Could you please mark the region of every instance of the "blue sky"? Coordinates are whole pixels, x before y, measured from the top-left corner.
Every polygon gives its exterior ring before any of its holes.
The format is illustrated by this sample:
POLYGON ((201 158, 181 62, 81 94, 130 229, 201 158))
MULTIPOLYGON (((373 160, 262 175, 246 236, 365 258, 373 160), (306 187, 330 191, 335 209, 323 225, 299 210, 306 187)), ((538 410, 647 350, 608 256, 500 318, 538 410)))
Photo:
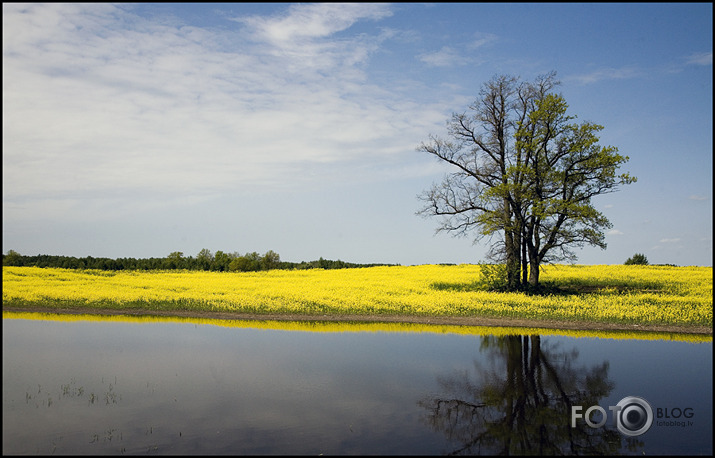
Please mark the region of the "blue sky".
POLYGON ((651 263, 712 266, 712 23, 712 3, 555 4, 469 3, 230 4, 3 4, 3 252, 105 257, 163 257, 176 250, 194 256, 203 248, 241 253, 275 251, 287 262, 323 258, 365 263, 475 263, 485 259, 486 243, 434 233, 438 220, 416 216, 421 204, 416 197, 450 170, 415 148, 431 134, 445 136, 445 123, 453 112, 463 112, 476 98, 483 83, 498 73, 529 79, 556 70, 571 115, 603 125, 600 144, 615 146, 631 159, 622 170, 637 176, 638 182, 592 201, 614 224, 606 237, 608 249, 586 248, 577 251, 579 264, 620 264, 635 253, 644 253, 651 263))

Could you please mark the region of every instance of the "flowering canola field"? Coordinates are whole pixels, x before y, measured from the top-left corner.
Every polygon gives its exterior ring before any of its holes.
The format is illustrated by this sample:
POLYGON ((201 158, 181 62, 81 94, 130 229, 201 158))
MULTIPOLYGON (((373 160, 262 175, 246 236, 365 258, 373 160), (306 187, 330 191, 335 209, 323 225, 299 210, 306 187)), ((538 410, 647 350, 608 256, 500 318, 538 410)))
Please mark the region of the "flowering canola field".
POLYGON ((241 273, 194 271, 108 271, 21 267, 3 267, 3 307, 25 306, 159 310, 204 310, 261 314, 470 316, 503 317, 620 323, 689 325, 712 326, 713 303, 712 298, 713 271, 711 267, 685 267, 602 265, 594 266, 562 265, 544 266, 541 275, 541 282, 569 289, 569 294, 536 295, 482 291, 475 287, 481 273, 479 265, 419 265, 330 270, 277 270, 241 273))

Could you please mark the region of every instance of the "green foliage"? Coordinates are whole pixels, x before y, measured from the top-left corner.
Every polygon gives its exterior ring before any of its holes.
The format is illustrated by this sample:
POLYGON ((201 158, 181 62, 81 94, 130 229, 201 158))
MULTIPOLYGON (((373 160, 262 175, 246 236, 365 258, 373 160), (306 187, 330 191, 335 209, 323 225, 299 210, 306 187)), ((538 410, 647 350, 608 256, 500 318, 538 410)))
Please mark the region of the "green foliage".
POLYGON ((230 264, 237 256, 225 253, 220 250, 215 253, 213 260, 210 265, 210 270, 215 271, 230 271, 230 264))
POLYGON ((169 254, 163 263, 163 268, 168 269, 178 269, 182 268, 183 264, 184 264, 185 260, 183 256, 183 252, 177 252, 173 252, 169 254))
POLYGON ((214 257, 210 250, 204 248, 198 253, 196 259, 199 264, 200 270, 209 270, 211 265, 214 260, 214 257))
POLYGON ((289 262, 281 261, 278 253, 270 250, 262 256, 256 252, 247 253, 243 256, 236 252, 230 254, 219 250, 213 256, 208 249, 203 249, 194 257, 190 256, 185 257, 183 252, 176 251, 171 253, 166 258, 119 258, 115 259, 87 257, 79 258, 68 256, 42 255, 32 256, 24 256, 13 250, 9 250, 6 254, 2 255, 2 262, 4 266, 80 269, 89 269, 113 271, 126 270, 201 270, 243 272, 277 269, 334 269, 385 266, 391 264, 358 264, 321 258, 314 261, 289 262))
POLYGON ((251 252, 253 253, 248 253, 244 256, 240 256, 232 261, 229 266, 229 270, 234 272, 237 271, 241 272, 256 271, 261 270, 262 259, 257 252, 251 252))
POLYGON ((261 268, 265 270, 269 270, 278 268, 280 261, 280 256, 272 250, 267 251, 261 259, 261 268))
POLYGON ((21 261, 22 263, 22 256, 17 252, 13 250, 9 250, 7 254, 3 256, 3 266, 22 266, 21 261))
POLYGON ((627 265, 648 265, 649 263, 647 257, 643 254, 639 253, 635 253, 632 257, 627 259, 624 264, 627 265))
MULTIPOLYGON (((439 229, 461 237, 472 231, 476 235, 475 242, 485 237, 498 236, 491 249, 494 258, 506 263, 507 286, 511 290, 538 290, 540 265, 560 260, 576 260, 574 249, 589 245, 606 249, 605 230, 613 227, 605 215, 597 211, 592 199, 599 195, 613 192, 620 186, 635 182, 636 178, 618 171, 629 159, 619 154, 616 147, 599 145, 599 133, 604 126, 589 122, 574 123, 576 116, 567 114, 568 104, 554 89, 559 83, 553 72, 536 78, 533 82, 520 82, 518 77, 499 74, 483 85, 478 98, 469 108, 472 112, 455 113, 448 123, 446 140, 432 135, 417 148, 454 167, 453 171, 419 197, 426 204, 417 214, 441 217, 439 229), (526 268, 528 264, 528 279, 518 273, 526 268)), ((500 289, 499 280, 502 272, 494 266, 485 269, 485 281, 490 289, 500 289)))
POLYGON ((492 264, 480 263, 479 266, 481 270, 481 275, 478 284, 478 288, 489 291, 506 291, 508 288, 508 275, 507 266, 504 264, 492 264))

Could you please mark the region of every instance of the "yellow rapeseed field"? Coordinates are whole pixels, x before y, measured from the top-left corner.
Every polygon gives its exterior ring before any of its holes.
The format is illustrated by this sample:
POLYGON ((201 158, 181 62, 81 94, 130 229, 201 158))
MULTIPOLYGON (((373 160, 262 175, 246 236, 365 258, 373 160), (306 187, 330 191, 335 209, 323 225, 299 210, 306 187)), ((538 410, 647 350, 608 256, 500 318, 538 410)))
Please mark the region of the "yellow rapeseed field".
POLYGON ((570 293, 540 296, 523 293, 502 293, 481 291, 473 286, 480 276, 479 265, 442 266, 438 265, 422 265, 330 270, 276 270, 246 273, 191 271, 108 271, 23 267, 3 267, 3 304, 5 308, 22 305, 54 307, 128 308, 150 310, 205 310, 268 314, 286 313, 312 315, 332 314, 371 315, 470 316, 568 320, 599 322, 712 326, 712 288, 713 272, 711 267, 628 266, 620 265, 576 266, 559 265, 545 266, 541 275, 542 282, 569 288, 570 293))

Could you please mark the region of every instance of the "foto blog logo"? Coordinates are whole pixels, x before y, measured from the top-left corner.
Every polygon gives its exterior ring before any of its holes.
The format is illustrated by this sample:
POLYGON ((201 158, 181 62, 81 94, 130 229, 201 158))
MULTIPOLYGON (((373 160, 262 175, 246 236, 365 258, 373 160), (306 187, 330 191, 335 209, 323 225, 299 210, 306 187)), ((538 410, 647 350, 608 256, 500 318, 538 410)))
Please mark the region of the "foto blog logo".
MULTIPOLYGON (((628 396, 619 401, 617 405, 608 407, 614 418, 617 429, 623 434, 629 436, 638 436, 643 434, 648 431, 653 422, 653 411, 650 405, 645 399, 634 396, 628 396)), ((607 411, 598 405, 590 407, 582 414, 583 406, 572 406, 571 419, 571 427, 576 428, 576 419, 583 418, 587 425, 593 428, 599 428, 606 424, 607 418, 607 411), (601 421, 595 422, 591 419, 593 411, 598 411, 601 417, 601 421)))

